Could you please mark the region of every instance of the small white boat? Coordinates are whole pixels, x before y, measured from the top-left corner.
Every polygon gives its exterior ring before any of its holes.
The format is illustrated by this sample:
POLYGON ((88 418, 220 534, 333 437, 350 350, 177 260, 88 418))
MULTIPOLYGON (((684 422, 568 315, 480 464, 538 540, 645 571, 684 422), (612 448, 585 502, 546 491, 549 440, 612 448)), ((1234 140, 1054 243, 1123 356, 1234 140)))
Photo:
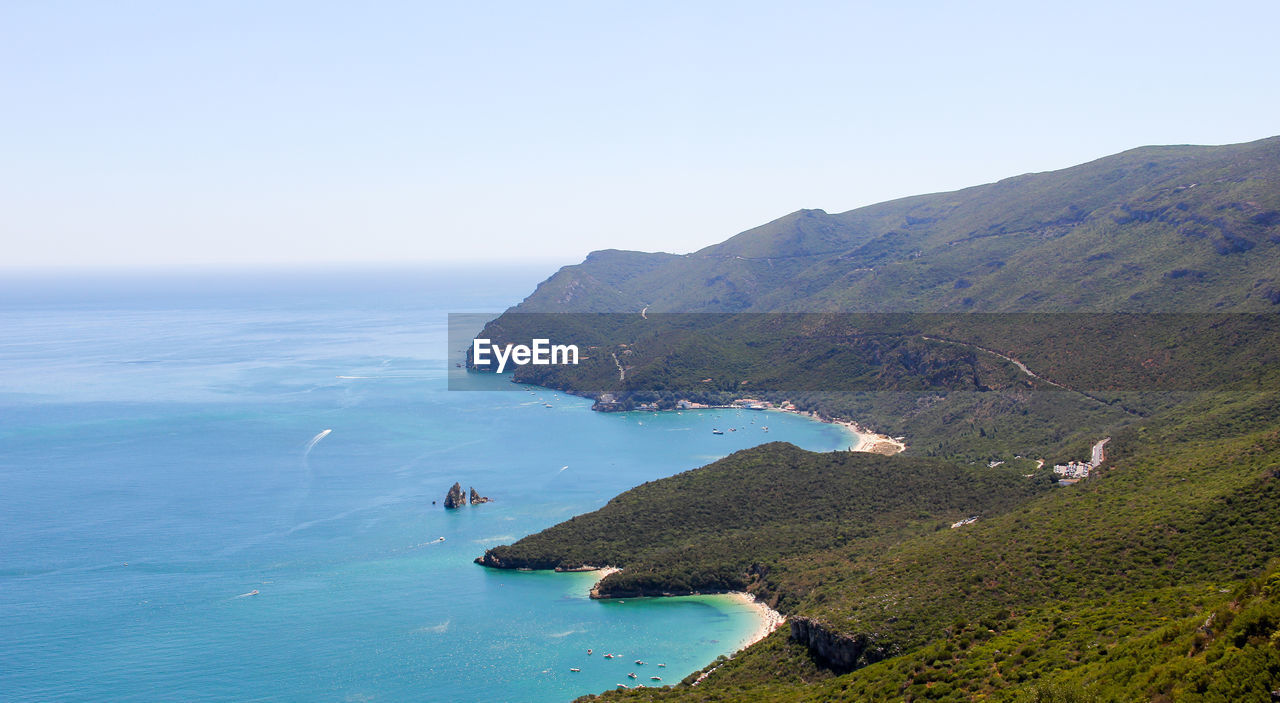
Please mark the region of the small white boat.
POLYGON ((646 663, 640 660, 635 660, 634 664, 635 663, 637 665, 643 665, 646 663))
POLYGON ((629 673, 628 676, 629 678, 636 679, 637 677, 637 675, 633 672, 631 673, 629 673))
POLYGON ((579 668, 571 668, 570 671, 576 673, 581 671, 581 669, 579 668))
POLYGON ((661 677, 655 676, 651 676, 650 679, 654 681, 662 681, 661 677))

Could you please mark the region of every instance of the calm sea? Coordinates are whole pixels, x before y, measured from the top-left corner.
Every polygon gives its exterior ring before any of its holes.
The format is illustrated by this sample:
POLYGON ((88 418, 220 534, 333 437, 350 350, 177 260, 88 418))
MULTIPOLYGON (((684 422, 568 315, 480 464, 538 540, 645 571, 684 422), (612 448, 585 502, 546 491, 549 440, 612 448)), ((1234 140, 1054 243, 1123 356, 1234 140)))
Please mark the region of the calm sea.
MULTIPOLYGON (((766 435, 746 412, 593 414, 587 401, 542 390, 447 392, 446 313, 504 309, 552 271, 527 267, 474 270, 419 270, 10 276, 0 284, 0 696, 6 700, 562 701, 624 683, 636 657, 670 684, 737 646, 756 624, 744 607, 719 596, 598 602, 585 597, 594 575, 491 571, 471 563, 483 551, 590 510, 635 484, 683 471, 768 439, 825 451, 849 444, 837 427, 770 413, 766 435), (495 499, 492 504, 446 512, 439 504, 455 480, 495 499), (709 430, 731 426, 741 431, 715 436, 709 430)), ((474 381, 509 388, 499 377, 474 381)))

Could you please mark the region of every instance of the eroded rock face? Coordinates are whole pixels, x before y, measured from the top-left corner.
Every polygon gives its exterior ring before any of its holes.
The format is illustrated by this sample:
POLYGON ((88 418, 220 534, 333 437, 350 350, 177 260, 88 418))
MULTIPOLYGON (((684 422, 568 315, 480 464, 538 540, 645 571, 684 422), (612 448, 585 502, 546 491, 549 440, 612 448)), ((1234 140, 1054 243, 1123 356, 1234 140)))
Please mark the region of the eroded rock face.
POLYGON ((474 505, 477 504, 492 502, 492 499, 488 497, 484 497, 479 495, 474 487, 470 487, 470 504, 474 505))
POLYGON ((460 483, 455 482, 449 491, 445 499, 444 507, 450 509, 459 507, 466 504, 466 499, 461 488, 460 483))
POLYGON ((874 638, 864 634, 850 635, 833 630, 826 624, 810 618, 800 616, 789 618, 792 639, 808 648, 819 661, 837 672, 847 672, 881 660, 890 655, 884 648, 876 643, 874 638))
POLYGON ((555 569, 560 566, 558 559, 554 557, 547 557, 536 559, 510 559, 505 556, 508 547, 495 547, 487 550, 482 556, 475 559, 475 563, 492 568, 507 569, 546 570, 555 569))

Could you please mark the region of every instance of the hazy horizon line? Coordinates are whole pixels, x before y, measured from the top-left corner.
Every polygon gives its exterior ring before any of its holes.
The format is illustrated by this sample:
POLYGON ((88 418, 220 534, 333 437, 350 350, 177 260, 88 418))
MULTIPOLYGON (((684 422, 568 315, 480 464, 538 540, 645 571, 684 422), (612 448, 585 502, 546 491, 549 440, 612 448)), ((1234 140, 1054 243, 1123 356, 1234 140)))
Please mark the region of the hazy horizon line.
POLYGON ((108 264, 0 264, 0 276, 20 275, 69 274, 188 273, 249 273, 401 270, 406 271, 466 267, 512 268, 543 265, 566 266, 580 263, 583 258, 558 257, 477 258, 406 261, 398 260, 353 261, 249 262, 196 262, 108 264))

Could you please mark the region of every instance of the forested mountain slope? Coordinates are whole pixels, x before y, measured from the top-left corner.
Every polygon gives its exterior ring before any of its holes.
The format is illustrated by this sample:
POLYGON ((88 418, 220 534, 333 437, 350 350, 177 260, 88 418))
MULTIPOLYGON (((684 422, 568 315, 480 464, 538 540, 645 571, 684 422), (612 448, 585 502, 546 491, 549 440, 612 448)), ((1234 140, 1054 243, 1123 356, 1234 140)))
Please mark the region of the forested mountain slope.
POLYGON ((780 444, 747 450, 725 461, 634 489, 602 509, 491 552, 514 566, 549 566, 536 560, 561 558, 568 567, 585 560, 625 565, 601 584, 602 594, 632 597, 642 584, 651 593, 703 574, 722 578, 735 558, 739 583, 708 586, 745 588, 765 598, 790 617, 789 626, 720 667, 696 687, 609 693, 608 699, 748 701, 809 700, 1098 700, 1267 701, 1280 677, 1280 576, 1273 575, 1280 552, 1280 395, 1274 392, 1198 398, 1114 437, 1112 454, 1100 472, 1077 486, 1038 491, 997 469, 934 469, 906 457, 845 458, 848 454, 811 455, 780 444), (752 487, 793 482, 798 462, 811 464, 800 475, 823 479, 811 487, 869 485, 814 500, 813 511, 800 510, 794 493, 779 492, 763 503, 752 487), (966 511, 940 497, 949 486, 981 519, 954 529, 940 523, 966 511), (694 525, 687 544, 670 533, 685 521, 694 525), (986 481, 999 496, 981 499, 970 493, 986 481), (892 469, 902 469, 901 495, 894 497, 892 469), (756 474, 746 483, 738 473, 749 468, 756 474), (722 509, 738 497, 741 509, 722 509), (1045 698, 1064 689, 1070 698, 1045 698), (733 539, 761 531, 757 539, 733 539))
POLYGON ((684 256, 611 250, 592 253, 583 263, 561 269, 516 309, 528 312, 633 312, 648 306, 654 312, 741 311, 1049 311, 1053 310, 1148 311, 1273 310, 1280 302, 1280 151, 1280 136, 1235 146, 1146 146, 1059 171, 1028 174, 954 192, 915 196, 832 215, 821 210, 801 210, 684 256))
POLYGON ((803 210, 686 256, 605 251, 559 271, 520 305, 489 324, 485 334, 516 339, 539 331, 590 340, 582 367, 522 368, 514 378, 596 397, 599 410, 666 407, 691 396, 715 403, 750 394, 906 437, 907 451, 893 458, 811 453, 771 444, 626 492, 597 511, 488 552, 477 561, 496 568, 621 565, 598 589, 602 597, 738 589, 756 593, 789 617, 788 627, 708 670, 697 686, 607 692, 606 699, 732 701, 1280 701, 1280 210, 1280 137, 1223 147, 1145 147, 1060 171, 1026 175, 955 192, 912 197, 838 214, 803 210), (1053 462, 1080 458, 1107 436, 1106 460, 1076 485, 1054 486, 1053 462), (870 311, 944 314, 876 319, 833 314, 870 311), (715 316, 662 318, 664 312, 729 313, 715 316), (747 315, 743 313, 822 312, 817 316, 747 315), (527 312, 624 314, 523 316, 527 312))

